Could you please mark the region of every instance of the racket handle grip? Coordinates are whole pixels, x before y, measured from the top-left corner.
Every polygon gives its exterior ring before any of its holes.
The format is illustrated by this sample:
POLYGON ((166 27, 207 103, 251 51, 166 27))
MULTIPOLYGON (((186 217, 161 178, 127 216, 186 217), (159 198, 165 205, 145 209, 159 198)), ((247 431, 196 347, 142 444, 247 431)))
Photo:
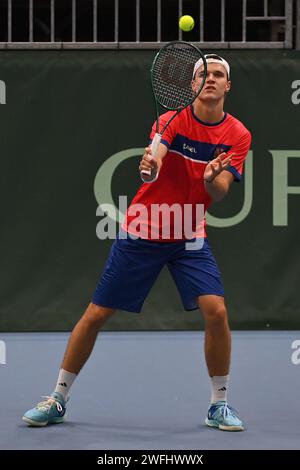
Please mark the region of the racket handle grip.
MULTIPOLYGON (((161 134, 157 133, 156 133, 154 137, 150 146, 151 150, 151 154, 154 158, 156 156, 158 148, 162 138, 161 134)), ((141 172, 142 180, 145 182, 150 182, 154 181, 157 177, 149 179, 148 177, 150 176, 151 178, 151 170, 144 170, 141 172), (144 175, 146 175, 146 178, 144 178, 144 175)))
POLYGON ((157 153, 158 148, 161 141, 162 135, 158 133, 156 133, 152 141, 151 146, 151 153, 153 157, 155 157, 157 153))

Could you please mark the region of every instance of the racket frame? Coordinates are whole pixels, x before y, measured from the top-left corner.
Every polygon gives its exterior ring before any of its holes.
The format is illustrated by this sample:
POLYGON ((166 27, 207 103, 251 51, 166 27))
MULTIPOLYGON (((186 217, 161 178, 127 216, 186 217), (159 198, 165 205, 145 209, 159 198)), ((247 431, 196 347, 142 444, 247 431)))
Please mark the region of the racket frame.
MULTIPOLYGON (((177 117, 180 112, 194 102, 194 101, 201 92, 204 86, 206 80, 207 72, 207 63, 204 55, 200 49, 192 43, 185 41, 180 41, 176 40, 167 43, 158 51, 153 60, 150 71, 151 79, 151 84, 152 92, 154 99, 155 103, 156 125, 156 132, 154 137, 150 146, 151 150, 151 155, 155 158, 163 134, 166 129, 171 122, 177 117), (190 47, 192 46, 197 52, 199 55, 199 59, 202 58, 204 67, 204 72, 202 80, 202 83, 197 92, 188 103, 183 106, 179 107, 168 107, 159 101, 156 95, 154 88, 153 74, 157 60, 164 49, 168 48, 174 44, 186 44, 190 47), (158 104, 162 107, 168 110, 177 112, 169 119, 160 132, 159 131, 159 111, 158 104)), ((143 175, 151 176, 151 170, 144 170, 140 173, 143 175)), ((150 180, 145 180, 142 178, 143 182, 150 183, 157 179, 158 175, 157 173, 156 177, 150 180)))

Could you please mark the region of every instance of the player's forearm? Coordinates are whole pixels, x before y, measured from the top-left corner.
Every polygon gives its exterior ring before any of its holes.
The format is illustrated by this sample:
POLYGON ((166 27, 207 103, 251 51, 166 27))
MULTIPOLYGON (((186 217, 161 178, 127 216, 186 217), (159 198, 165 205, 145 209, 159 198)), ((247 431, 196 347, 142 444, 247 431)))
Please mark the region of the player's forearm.
POLYGON ((204 180, 205 189, 214 201, 219 201, 223 199, 226 195, 229 190, 230 185, 228 182, 218 175, 218 176, 215 177, 213 181, 209 182, 204 180))

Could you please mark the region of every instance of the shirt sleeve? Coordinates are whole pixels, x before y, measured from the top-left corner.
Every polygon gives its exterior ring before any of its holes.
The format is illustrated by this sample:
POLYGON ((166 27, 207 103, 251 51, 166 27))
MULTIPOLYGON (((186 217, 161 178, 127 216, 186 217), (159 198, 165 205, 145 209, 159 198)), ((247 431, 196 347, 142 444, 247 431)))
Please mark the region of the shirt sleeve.
POLYGON ((244 162, 249 150, 251 143, 251 134, 247 129, 246 133, 242 134, 240 138, 236 144, 234 144, 228 152, 228 155, 232 153, 236 154, 232 158, 231 162, 231 166, 226 169, 226 170, 231 172, 234 176, 235 181, 240 182, 243 171, 244 162))
MULTIPOLYGON (((177 124, 178 120, 176 116, 169 125, 168 125, 163 134, 161 142, 162 143, 167 147, 169 148, 177 133, 177 124)), ((161 132, 164 126, 172 116, 173 112, 169 112, 164 115, 160 116, 159 123, 159 132, 161 132)), ((150 145, 156 132, 156 122, 155 122, 152 127, 151 133, 150 136, 150 145)))

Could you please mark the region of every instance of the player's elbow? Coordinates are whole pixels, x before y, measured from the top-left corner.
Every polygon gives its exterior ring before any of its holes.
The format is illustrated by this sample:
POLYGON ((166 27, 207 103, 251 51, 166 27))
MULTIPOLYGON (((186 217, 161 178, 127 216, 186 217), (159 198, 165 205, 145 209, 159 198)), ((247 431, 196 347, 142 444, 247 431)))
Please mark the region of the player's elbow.
POLYGON ((230 186, 229 184, 227 185, 223 185, 220 187, 215 191, 214 191, 212 195, 211 195, 214 201, 215 202, 219 202, 223 200, 229 191, 230 186))
POLYGON ((213 197, 212 198, 214 202, 218 202, 222 201, 225 197, 227 193, 222 194, 224 193, 220 194, 217 194, 213 195, 213 197))

